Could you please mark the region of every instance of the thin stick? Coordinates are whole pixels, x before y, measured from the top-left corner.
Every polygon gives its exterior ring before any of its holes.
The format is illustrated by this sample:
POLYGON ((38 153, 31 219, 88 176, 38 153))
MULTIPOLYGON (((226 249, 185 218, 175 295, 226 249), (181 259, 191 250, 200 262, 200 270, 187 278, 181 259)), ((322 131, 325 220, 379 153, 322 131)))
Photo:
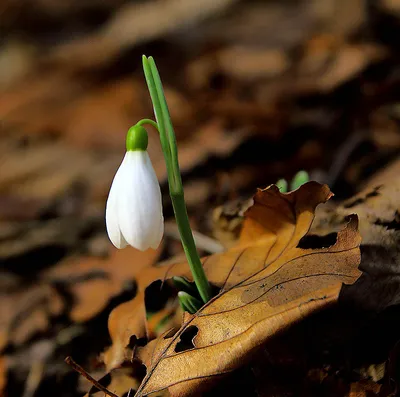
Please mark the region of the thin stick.
POLYGON ((113 393, 103 386, 96 380, 90 375, 80 366, 69 356, 65 358, 65 362, 69 365, 76 371, 86 378, 88 381, 92 383, 94 387, 95 387, 106 394, 107 395, 111 397, 119 397, 119 396, 113 393))

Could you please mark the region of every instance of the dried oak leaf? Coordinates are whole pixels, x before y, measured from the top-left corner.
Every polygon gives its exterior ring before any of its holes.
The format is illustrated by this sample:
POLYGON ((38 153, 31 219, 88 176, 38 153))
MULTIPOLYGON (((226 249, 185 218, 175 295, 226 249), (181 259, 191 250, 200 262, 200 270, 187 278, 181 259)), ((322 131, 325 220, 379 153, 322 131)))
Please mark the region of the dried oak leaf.
MULTIPOLYGON (((173 336, 165 335, 152 341, 142 349, 138 349, 138 358, 142 359, 147 368, 147 374, 136 394, 142 396, 167 388, 172 395, 188 395, 205 387, 225 373, 240 367, 265 340, 305 316, 337 300, 343 282, 350 285, 361 275, 357 267, 360 260, 360 237, 357 231, 357 218, 353 216, 345 229, 338 233, 336 244, 326 248, 304 249, 298 247, 300 240, 310 229, 316 206, 328 200, 333 195, 326 185, 310 182, 293 192, 284 195, 273 185, 264 190, 259 190, 254 198, 254 203, 246 213, 240 240, 236 246, 223 253, 210 256, 203 260, 203 265, 210 281, 221 289, 220 293, 194 315, 185 315, 181 329, 173 336)), ((143 297, 146 284, 157 278, 167 278, 179 273, 189 278, 187 264, 177 264, 167 268, 151 268, 141 274, 138 284, 139 293, 135 298, 114 310, 109 319, 109 328, 113 343, 105 358, 109 368, 118 365, 124 357, 123 350, 132 335, 142 336, 145 327, 143 297)))
POLYGON ((145 268, 153 264, 158 258, 162 249, 162 245, 158 250, 147 250, 143 252, 132 248, 127 248, 124 250, 119 250, 113 249, 110 256, 106 259, 90 257, 76 258, 70 258, 50 269, 44 275, 45 279, 52 281, 65 286, 71 294, 73 298, 73 304, 70 312, 70 316, 73 322, 82 322, 91 319, 105 308, 110 299, 117 295, 145 268))
POLYGON ((12 292, 6 291, 0 295, 0 299, 2 303, 0 307, 0 351, 7 347, 8 344, 19 346, 25 342, 36 333, 47 331, 51 324, 51 318, 61 314, 64 309, 64 304, 60 296, 53 287, 44 283, 40 283, 33 286, 26 286, 18 290, 12 292))
POLYGON ((349 391, 348 397, 371 397, 378 396, 381 388, 381 385, 372 381, 359 381, 361 382, 356 382, 351 384, 350 389, 350 393, 349 391))
POLYGON ((7 381, 7 368, 6 357, 4 356, 0 356, 0 395, 3 395, 4 391, 6 387, 7 381))
MULTIPOLYGON (((137 371, 136 371, 131 368, 119 368, 114 370, 107 374, 99 380, 99 383, 113 393, 119 396, 126 396, 132 388, 134 391, 139 386, 139 382, 135 376, 137 371)), ((88 393, 84 397, 103 397, 104 393, 96 388, 95 386, 92 386, 88 393)))

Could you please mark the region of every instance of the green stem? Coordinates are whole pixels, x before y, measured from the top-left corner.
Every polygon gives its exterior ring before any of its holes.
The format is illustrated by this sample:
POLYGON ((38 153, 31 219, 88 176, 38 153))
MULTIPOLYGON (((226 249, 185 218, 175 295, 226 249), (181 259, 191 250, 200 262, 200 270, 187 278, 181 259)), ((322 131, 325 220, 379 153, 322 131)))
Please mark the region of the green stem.
MULTIPOLYGON (((211 287, 207 279, 198 254, 194 240, 188 217, 184 198, 184 194, 180 172, 175 134, 173 128, 161 81, 154 61, 152 57, 147 58, 143 55, 143 66, 146 79, 153 105, 167 168, 169 189, 175 216, 185 254, 197 288, 204 303, 208 302, 212 296, 211 287)), ((142 124, 150 120, 141 120, 142 124)))
POLYGON ((148 58, 149 63, 152 73, 155 85, 157 88, 157 93, 166 132, 166 135, 169 143, 171 164, 174 172, 174 193, 178 193, 183 192, 182 182, 180 173, 178 157, 177 144, 175 135, 169 111, 164 92, 163 87, 154 59, 151 57, 148 58))
POLYGON ((150 119, 143 119, 139 121, 136 125, 142 126, 144 124, 148 124, 152 126, 159 132, 158 124, 154 121, 150 119))
POLYGON ((155 115, 157 123, 157 128, 159 132, 161 144, 164 156, 166 163, 167 172, 168 176, 168 181, 170 192, 173 185, 173 180, 171 176, 173 177, 173 172, 171 162, 171 157, 169 144, 166 133, 163 115, 157 92, 157 88, 155 84, 151 68, 146 57, 143 55, 143 66, 145 77, 148 87, 153 105, 155 115))
POLYGON ((180 234, 182 243, 186 257, 196 285, 200 295, 204 303, 208 302, 212 298, 211 288, 206 276, 198 254, 189 222, 183 192, 181 193, 170 193, 171 197, 176 220, 180 234))

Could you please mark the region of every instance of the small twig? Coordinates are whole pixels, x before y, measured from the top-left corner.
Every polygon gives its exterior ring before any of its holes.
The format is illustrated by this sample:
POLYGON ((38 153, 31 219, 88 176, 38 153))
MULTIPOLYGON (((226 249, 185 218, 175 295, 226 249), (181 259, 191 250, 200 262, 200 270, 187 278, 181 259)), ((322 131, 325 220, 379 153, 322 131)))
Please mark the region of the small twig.
POLYGON ((327 174, 327 178, 324 182, 332 187, 336 182, 347 162, 349 158, 358 145, 366 138, 362 131, 360 132, 356 132, 350 135, 345 141, 342 145, 337 152, 337 154, 330 167, 327 174))
POLYGON ((111 397, 119 397, 119 396, 113 393, 103 386, 96 380, 90 375, 80 366, 69 356, 65 358, 65 362, 69 365, 76 371, 86 378, 88 381, 92 383, 94 387, 95 387, 106 394, 107 395, 111 397))

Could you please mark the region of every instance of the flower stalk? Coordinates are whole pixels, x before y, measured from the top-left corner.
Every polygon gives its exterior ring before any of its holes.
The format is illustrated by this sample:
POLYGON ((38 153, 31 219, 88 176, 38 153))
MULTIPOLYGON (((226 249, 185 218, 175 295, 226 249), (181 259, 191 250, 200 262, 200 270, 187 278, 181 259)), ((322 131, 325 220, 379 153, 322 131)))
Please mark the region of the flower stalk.
MULTIPOLYGON (((165 159, 168 177, 169 190, 175 216, 185 254, 197 288, 203 303, 207 302, 211 299, 212 295, 211 287, 206 277, 194 240, 187 213, 181 176, 179 166, 176 139, 169 112, 161 80, 153 58, 149 57, 143 56, 143 69, 153 105, 156 119, 156 122, 147 119, 139 121, 138 125, 149 124, 156 128, 159 132, 163 154, 165 159)), ((186 309, 191 312, 198 306, 196 297, 188 298, 187 293, 180 293, 180 301, 185 300, 186 304, 186 309)))

